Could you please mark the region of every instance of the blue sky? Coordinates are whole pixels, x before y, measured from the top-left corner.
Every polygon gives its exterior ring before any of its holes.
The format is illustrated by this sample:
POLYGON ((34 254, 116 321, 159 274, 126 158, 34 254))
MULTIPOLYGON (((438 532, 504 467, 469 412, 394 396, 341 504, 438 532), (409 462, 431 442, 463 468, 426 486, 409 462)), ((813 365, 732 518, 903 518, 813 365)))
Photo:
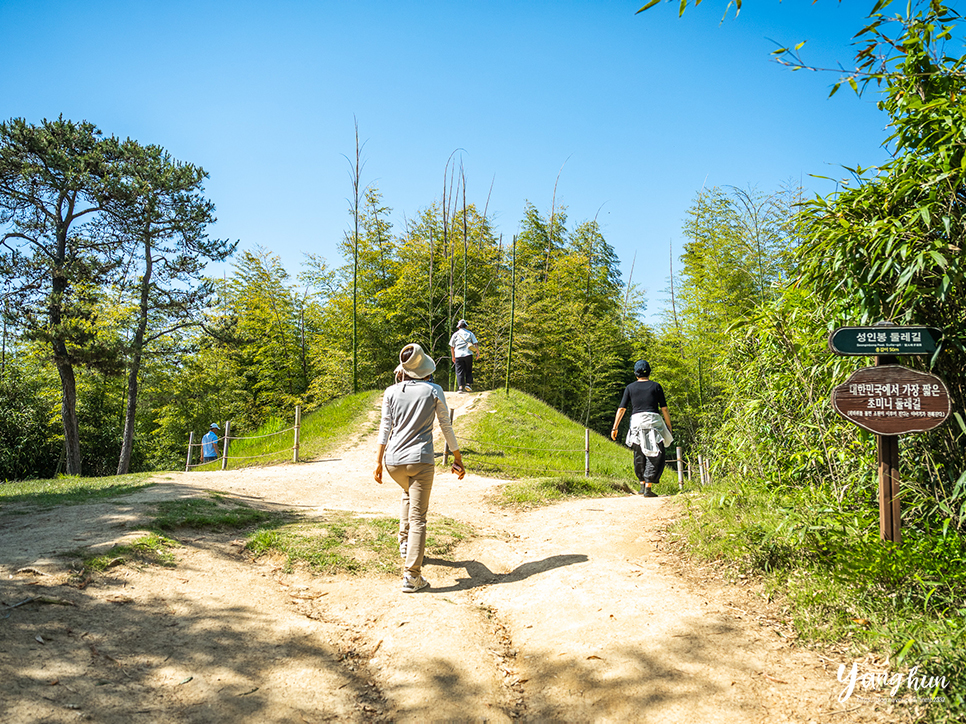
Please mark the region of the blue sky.
POLYGON ((353 116, 358 120, 366 163, 362 181, 380 187, 397 228, 440 196, 446 159, 459 148, 467 176, 468 200, 482 207, 493 184, 489 208, 507 242, 518 229, 526 200, 548 212, 558 172, 557 202, 567 205, 571 225, 595 217, 621 259, 626 278, 636 253, 633 281, 646 287, 650 318, 663 306, 670 244, 678 255, 685 241, 680 230, 690 203, 703 186, 735 186, 769 192, 788 180, 825 194, 834 187, 809 175, 843 177, 842 167, 883 162, 886 117, 876 109, 874 92, 860 99, 845 89, 828 99, 836 75, 792 72, 769 59, 773 48, 806 40, 805 57, 817 64, 850 66, 853 52, 850 42, 874 0, 745 0, 741 14, 723 17, 726 1, 707 0, 678 18, 676 1, 634 15, 644 0, 488 2, 275 0, 271 2, 172 0, 161 2, 0 0, 0 118, 23 117, 32 122, 57 116, 93 122, 106 133, 164 146, 178 159, 203 166, 211 176, 205 187, 220 219, 211 233, 277 252, 293 276, 306 252, 339 264, 337 245, 348 226, 348 161, 354 150, 353 116))

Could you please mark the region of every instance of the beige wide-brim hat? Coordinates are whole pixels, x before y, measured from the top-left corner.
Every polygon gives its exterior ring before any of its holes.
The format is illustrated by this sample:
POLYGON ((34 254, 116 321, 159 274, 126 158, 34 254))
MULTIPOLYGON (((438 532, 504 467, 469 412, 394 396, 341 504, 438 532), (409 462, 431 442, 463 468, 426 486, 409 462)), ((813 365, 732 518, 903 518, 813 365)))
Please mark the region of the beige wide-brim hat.
POLYGON ((402 371, 411 378, 421 379, 430 376, 435 371, 436 367, 435 363, 431 357, 425 353, 419 344, 413 343, 405 346, 400 353, 400 364, 395 371, 402 371), (402 363, 402 354, 408 349, 412 349, 412 353, 408 360, 402 363))

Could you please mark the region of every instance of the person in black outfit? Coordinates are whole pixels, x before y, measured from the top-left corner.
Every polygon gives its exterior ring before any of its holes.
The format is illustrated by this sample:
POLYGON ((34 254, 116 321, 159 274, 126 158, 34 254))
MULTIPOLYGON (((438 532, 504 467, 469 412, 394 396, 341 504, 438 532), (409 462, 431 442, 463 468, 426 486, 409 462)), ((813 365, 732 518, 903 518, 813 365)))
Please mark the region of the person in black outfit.
POLYGON ((646 497, 657 497, 652 488, 652 484, 659 481, 665 467, 665 448, 672 440, 670 418, 664 392, 660 384, 649 379, 650 364, 643 360, 638 360, 634 369, 637 380, 626 387, 616 415, 611 434, 612 439, 616 440, 619 425, 628 407, 631 411, 631 425, 625 442, 634 450, 634 469, 636 477, 641 483, 641 493, 646 497))

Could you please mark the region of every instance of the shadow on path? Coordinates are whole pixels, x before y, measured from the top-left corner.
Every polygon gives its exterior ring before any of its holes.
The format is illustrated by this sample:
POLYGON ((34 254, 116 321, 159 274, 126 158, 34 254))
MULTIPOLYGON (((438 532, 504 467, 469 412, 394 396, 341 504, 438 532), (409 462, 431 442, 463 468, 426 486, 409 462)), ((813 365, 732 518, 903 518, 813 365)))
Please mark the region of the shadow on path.
POLYGON ((442 593, 467 590, 481 586, 519 582, 534 575, 569 565, 587 562, 590 558, 583 554, 565 554, 551 556, 541 560, 523 563, 512 571, 506 574, 493 573, 484 563, 475 560, 455 561, 426 558, 423 563, 444 567, 464 569, 470 578, 459 578, 455 584, 444 587, 431 587, 428 592, 442 593))

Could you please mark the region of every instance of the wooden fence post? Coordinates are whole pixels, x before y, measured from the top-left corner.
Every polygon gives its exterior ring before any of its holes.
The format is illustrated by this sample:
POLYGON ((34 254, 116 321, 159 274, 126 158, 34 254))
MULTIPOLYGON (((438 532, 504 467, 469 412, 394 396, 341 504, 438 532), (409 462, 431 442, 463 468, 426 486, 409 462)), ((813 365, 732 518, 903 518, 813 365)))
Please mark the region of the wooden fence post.
MULTIPOLYGON (((901 543, 901 518, 898 435, 876 434, 878 479, 879 485, 880 539, 897 544, 901 543)), ((878 355, 875 358, 875 367, 898 364, 899 360, 896 356, 878 355)))
POLYGON ((295 409, 294 439, 293 450, 293 462, 298 462, 299 460, 300 426, 301 414, 301 409, 298 404, 295 409))
POLYGON ((226 471, 227 467, 230 429, 230 421, 226 421, 225 428, 225 434, 223 439, 222 464, 221 469, 226 471))
POLYGON ((589 428, 585 428, 585 477, 590 477, 590 439, 589 428))
POLYGON ((878 478, 879 484, 880 538, 884 541, 889 541, 897 544, 901 542, 901 521, 898 435, 877 435, 878 478))
POLYGON ((185 472, 188 472, 190 469, 192 453, 193 441, 194 434, 192 430, 189 434, 189 440, 188 449, 185 468, 185 472))
POLYGON ((678 477, 679 491, 683 489, 683 479, 684 473, 683 464, 683 451, 682 447, 676 447, 677 461, 677 471, 678 477))

